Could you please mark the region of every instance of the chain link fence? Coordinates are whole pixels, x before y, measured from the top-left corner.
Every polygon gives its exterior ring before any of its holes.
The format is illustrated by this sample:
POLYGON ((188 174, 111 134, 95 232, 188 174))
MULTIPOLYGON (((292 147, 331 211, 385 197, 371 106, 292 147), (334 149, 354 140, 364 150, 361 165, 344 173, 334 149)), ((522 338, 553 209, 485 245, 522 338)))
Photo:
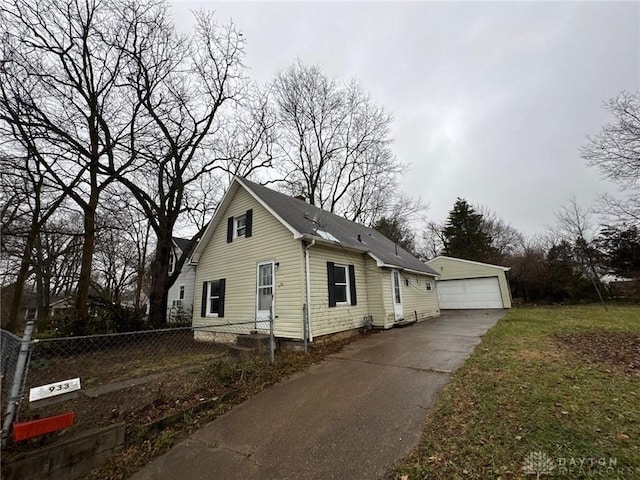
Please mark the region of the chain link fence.
POLYGON ((20 347, 21 339, 12 333, 4 330, 0 330, 0 362, 2 414, 3 420, 5 415, 6 409, 9 399, 11 387, 13 383, 20 347))
MULTIPOLYGON (((125 333, 44 339, 35 339, 30 342, 30 359, 16 419, 20 421, 72 411, 75 415, 74 425, 63 432, 66 436, 119 422, 125 422, 129 431, 210 400, 229 394, 248 365, 260 364, 261 368, 269 368, 275 347, 272 329, 269 333, 256 333, 255 320, 204 327, 183 327, 125 333), (63 382, 80 378, 81 388, 76 392, 49 398, 46 402, 29 402, 29 392, 31 388, 63 382)), ((2 332, 3 414, 6 403, 5 388, 15 366, 16 349, 20 348, 20 339, 7 332, 2 332)), ((54 441, 58 434, 47 434, 45 441, 54 441)))

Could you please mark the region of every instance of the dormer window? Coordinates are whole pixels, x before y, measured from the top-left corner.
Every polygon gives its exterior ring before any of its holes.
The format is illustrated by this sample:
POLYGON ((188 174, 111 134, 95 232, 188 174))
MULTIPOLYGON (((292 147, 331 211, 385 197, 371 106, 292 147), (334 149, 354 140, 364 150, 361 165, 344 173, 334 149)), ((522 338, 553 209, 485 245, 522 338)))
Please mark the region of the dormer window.
POLYGON ((252 209, 248 209, 245 213, 236 216, 228 217, 227 234, 227 243, 231 243, 235 240, 243 237, 248 238, 252 236, 252 209))

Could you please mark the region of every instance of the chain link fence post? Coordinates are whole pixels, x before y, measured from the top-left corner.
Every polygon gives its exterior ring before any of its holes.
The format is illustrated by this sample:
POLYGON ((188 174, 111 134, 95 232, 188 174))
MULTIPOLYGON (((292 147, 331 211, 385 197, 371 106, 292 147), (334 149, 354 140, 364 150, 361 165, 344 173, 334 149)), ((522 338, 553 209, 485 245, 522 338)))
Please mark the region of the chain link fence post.
POLYGON ((304 352, 308 354, 308 308, 306 304, 303 304, 303 328, 304 348, 304 352))
POLYGON ((269 314, 269 320, 270 328, 269 339, 270 345, 269 349, 270 355, 270 363, 272 366, 275 362, 274 354, 275 350, 274 327, 273 307, 270 307, 269 314))
POLYGON ((6 444, 17 409, 18 402, 21 400, 23 387, 29 358, 31 337, 33 332, 34 322, 29 320, 26 324, 19 352, 8 402, 2 429, 2 436, 1 441, 3 448, 6 444))

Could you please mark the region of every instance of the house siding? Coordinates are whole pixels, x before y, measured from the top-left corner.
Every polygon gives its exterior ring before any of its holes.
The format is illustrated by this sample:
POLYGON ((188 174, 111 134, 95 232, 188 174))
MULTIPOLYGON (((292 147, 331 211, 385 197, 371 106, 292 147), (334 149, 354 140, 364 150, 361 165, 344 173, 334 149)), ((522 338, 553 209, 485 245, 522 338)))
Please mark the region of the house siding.
POLYGON ((377 266, 375 260, 369 257, 365 260, 365 268, 367 284, 367 294, 369 301, 370 314, 373 318, 373 325, 377 328, 390 328, 387 324, 387 308, 385 304, 385 297, 390 294, 383 291, 383 270, 377 266))
POLYGON ((497 277, 499 284, 501 294, 504 308, 511 308, 511 297, 509 288, 505 273, 503 269, 496 266, 475 264, 448 258, 436 258, 426 263, 440 275, 439 281, 491 277, 497 277))
POLYGON ((173 301, 179 300, 180 289, 180 285, 184 285, 185 289, 184 298, 182 302, 182 310, 189 314, 192 310, 195 291, 196 272, 195 266, 185 263, 182 270, 174 283, 170 288, 168 294, 168 309, 172 310, 173 301))
MULTIPOLYGON (((222 325, 229 323, 254 320, 256 316, 256 277, 258 262, 271 261, 278 264, 274 269, 275 315, 274 332, 276 336, 291 338, 303 338, 302 312, 305 290, 299 287, 305 283, 303 253, 300 247, 301 242, 293 239, 292 233, 276 219, 244 189, 239 188, 224 214, 224 218, 241 215, 253 208, 252 229, 251 237, 240 237, 227 244, 227 221, 221 221, 200 256, 196 271, 193 322, 193 326, 222 325), (201 317, 202 286, 203 282, 216 280, 226 278, 224 309, 224 318, 201 317)), ((252 329, 251 325, 247 325, 247 330, 252 329)))
MULTIPOLYGON (((404 320, 415 320, 417 315, 417 320, 420 321, 438 316, 440 313, 437 296, 435 281, 433 277, 411 273, 401 272, 400 273, 400 286, 404 320), (432 291, 426 291, 426 283, 428 280, 432 285, 432 291), (409 279, 409 286, 406 285, 405 279, 409 279)), ((381 280, 381 289, 378 295, 383 305, 382 308, 383 317, 382 328, 391 328, 395 322, 394 306, 393 301, 393 291, 392 268, 379 269, 379 276, 381 280)))
POLYGON ((371 310, 369 304, 369 297, 366 272, 367 268, 365 254, 341 249, 316 245, 309 249, 309 260, 311 291, 310 307, 311 329, 314 337, 361 327, 365 316, 370 314, 375 315, 371 310), (354 265, 357 294, 357 305, 338 305, 334 307, 329 307, 328 298, 328 287, 327 262, 343 265, 354 265))
MULTIPOLYGON (((405 320, 415 320, 420 321, 440 315, 435 282, 435 280, 431 277, 403 272, 401 274, 401 287, 403 310, 405 320), (426 288, 427 281, 431 283, 432 288, 429 292, 426 288), (409 285, 405 285, 408 279, 409 285)), ((388 288, 391 292, 391 278, 389 278, 388 288)))
MULTIPOLYGON (((379 294, 383 300, 384 308, 384 328, 391 328, 395 322, 394 303, 393 296, 392 269, 380 269, 381 286, 381 290, 379 294)), ((402 285, 401 287, 401 296, 402 294, 402 285)))

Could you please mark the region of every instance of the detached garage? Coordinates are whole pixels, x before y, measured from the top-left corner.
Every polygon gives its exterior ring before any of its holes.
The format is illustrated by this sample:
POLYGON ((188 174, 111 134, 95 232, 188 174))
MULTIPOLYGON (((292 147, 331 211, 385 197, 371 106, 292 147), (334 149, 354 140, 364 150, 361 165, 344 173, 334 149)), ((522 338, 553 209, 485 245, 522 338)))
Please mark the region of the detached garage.
POLYGON ((436 285, 440 309, 492 309, 511 308, 511 295, 505 272, 510 271, 509 267, 500 266, 443 256, 439 256, 425 263, 440 275, 436 285))

